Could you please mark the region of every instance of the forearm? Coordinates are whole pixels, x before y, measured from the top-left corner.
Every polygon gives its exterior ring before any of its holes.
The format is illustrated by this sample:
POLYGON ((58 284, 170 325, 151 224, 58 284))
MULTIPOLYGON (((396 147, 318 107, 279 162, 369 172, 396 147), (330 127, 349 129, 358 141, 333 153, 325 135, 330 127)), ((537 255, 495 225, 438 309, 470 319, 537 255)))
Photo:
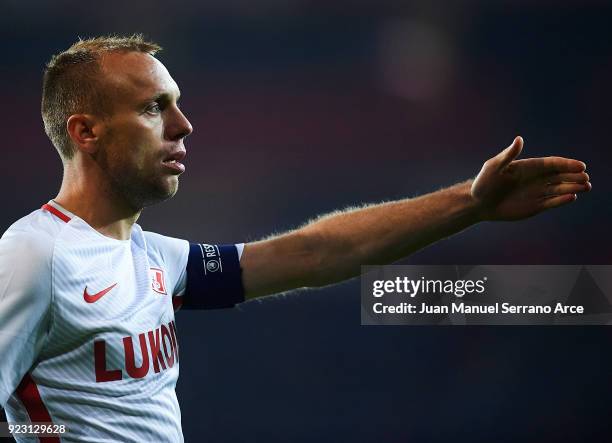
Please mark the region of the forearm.
POLYGON ((325 216, 301 229, 305 238, 313 240, 309 249, 318 256, 312 263, 317 263, 318 269, 310 275, 313 281, 306 286, 319 286, 329 284, 359 275, 361 265, 372 265, 392 263, 436 241, 456 233, 479 221, 477 208, 470 194, 472 180, 435 192, 414 198, 375 205, 325 216))

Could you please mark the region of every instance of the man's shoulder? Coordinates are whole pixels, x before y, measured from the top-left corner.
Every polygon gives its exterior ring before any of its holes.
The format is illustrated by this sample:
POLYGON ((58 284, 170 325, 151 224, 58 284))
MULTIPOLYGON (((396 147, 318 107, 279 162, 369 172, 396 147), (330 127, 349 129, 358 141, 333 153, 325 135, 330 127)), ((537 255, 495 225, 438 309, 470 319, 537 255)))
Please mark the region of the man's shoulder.
POLYGON ((165 249, 169 248, 174 249, 184 249, 188 247, 188 242, 182 239, 171 237, 157 233, 143 230, 142 232, 146 241, 148 247, 156 249, 165 249))
POLYGON ((148 231, 143 231, 146 244, 146 248, 150 259, 156 262, 164 263, 170 266, 178 266, 182 268, 186 264, 189 248, 189 241, 171 237, 148 231))
POLYGON ((18 256, 26 256, 33 260, 37 258, 49 259, 51 257, 55 241, 65 224, 65 223, 57 219, 47 212, 39 209, 23 217, 15 222, 5 231, 0 239, 0 258, 7 259, 18 256))

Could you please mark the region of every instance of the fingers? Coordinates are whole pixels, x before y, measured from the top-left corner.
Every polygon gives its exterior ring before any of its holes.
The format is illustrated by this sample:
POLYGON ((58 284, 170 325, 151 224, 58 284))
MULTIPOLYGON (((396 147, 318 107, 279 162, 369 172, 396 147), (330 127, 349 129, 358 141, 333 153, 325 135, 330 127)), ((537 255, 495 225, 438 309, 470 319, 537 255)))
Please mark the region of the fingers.
POLYGON ((574 202, 577 198, 577 193, 590 191, 592 188, 587 172, 581 172, 579 173, 566 173, 558 174, 553 177, 554 182, 546 184, 544 197, 541 202, 542 210, 545 210, 565 205, 574 202))
POLYGON ((585 183, 589 181, 590 177, 586 172, 582 172, 578 173, 564 173, 556 174, 546 179, 548 184, 572 183, 585 183))
POLYGON ((498 168, 501 169, 505 167, 518 157, 521 152, 523 148, 524 144, 522 137, 516 136, 511 145, 498 154, 495 158, 498 164, 498 168))
POLYGON ((582 162, 577 160, 560 157, 545 157, 543 158, 533 158, 517 160, 511 163, 511 168, 519 174, 523 178, 528 180, 540 177, 549 176, 555 174, 577 174, 585 171, 586 165, 582 162))
POLYGON ((544 195, 545 197, 556 196, 560 196, 566 194, 573 194, 582 192, 586 192, 590 191, 592 187, 590 183, 586 182, 587 183, 564 183, 546 186, 544 195))
POLYGON ((568 204, 576 200, 577 197, 576 194, 566 194, 544 199, 541 204, 542 206, 542 210, 550 209, 568 204))

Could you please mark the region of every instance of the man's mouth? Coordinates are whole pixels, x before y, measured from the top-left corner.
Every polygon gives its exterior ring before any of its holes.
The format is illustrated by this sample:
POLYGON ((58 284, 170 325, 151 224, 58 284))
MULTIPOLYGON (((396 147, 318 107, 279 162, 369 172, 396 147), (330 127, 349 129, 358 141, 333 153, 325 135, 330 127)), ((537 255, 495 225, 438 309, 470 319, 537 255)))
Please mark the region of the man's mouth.
POLYGON ((179 174, 185 171, 185 166, 181 161, 185 158, 186 154, 186 150, 180 150, 172 153, 163 160, 162 163, 166 168, 174 172, 179 174))

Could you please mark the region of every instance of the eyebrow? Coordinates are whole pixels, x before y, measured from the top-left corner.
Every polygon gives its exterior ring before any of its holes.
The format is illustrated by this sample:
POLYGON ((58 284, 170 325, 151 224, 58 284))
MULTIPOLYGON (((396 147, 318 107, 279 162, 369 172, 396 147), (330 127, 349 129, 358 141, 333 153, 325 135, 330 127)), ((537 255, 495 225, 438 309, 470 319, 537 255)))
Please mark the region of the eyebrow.
MULTIPOLYGON (((149 102, 162 100, 166 102, 170 101, 173 96, 171 93, 165 92, 159 92, 154 95, 150 97, 147 100, 143 101, 147 103, 149 102)), ((177 96, 176 94, 176 100, 177 102, 180 100, 181 94, 179 89, 177 96)))

